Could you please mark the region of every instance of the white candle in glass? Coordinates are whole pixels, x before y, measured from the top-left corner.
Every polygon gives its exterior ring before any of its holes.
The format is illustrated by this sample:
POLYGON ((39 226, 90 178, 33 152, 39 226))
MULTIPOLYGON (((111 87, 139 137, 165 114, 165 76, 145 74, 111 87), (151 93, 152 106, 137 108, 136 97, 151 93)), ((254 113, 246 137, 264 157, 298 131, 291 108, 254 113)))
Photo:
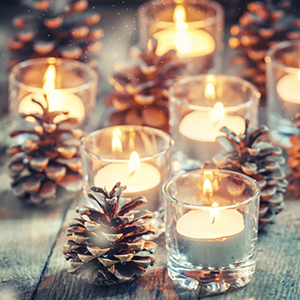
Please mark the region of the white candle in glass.
POLYGON ((223 209, 217 205, 219 204, 214 202, 211 207, 206 207, 196 210, 192 210, 178 219, 176 226, 176 230, 178 234, 178 245, 180 252, 186 254, 186 260, 195 265, 222 265, 231 264, 243 259, 245 251, 245 242, 244 219, 242 214, 235 209, 223 209))
MULTIPOLYGON (((149 210, 156 211, 160 206, 159 200, 161 176, 159 170, 154 166, 140 160, 138 154, 134 151, 130 156, 129 161, 112 163, 105 166, 98 171, 94 179, 94 185, 100 187, 106 187, 107 191, 111 189, 117 181, 120 181, 122 185, 126 185, 127 189, 121 194, 125 197, 134 198, 140 196, 145 196, 149 202, 146 205, 149 210)), ((121 143, 117 136, 114 136, 113 143, 114 144, 113 149, 120 151, 121 149, 121 143)))
POLYGON ((156 52, 160 56, 172 49, 176 50, 178 57, 195 57, 204 56, 212 53, 215 49, 215 42, 212 36, 208 33, 202 30, 197 29, 192 27, 191 23, 185 22, 186 16, 185 8, 181 5, 177 5, 174 11, 173 17, 174 21, 174 25, 169 28, 160 31, 154 34, 154 36, 158 42, 158 46, 156 52))
MULTIPOLYGON (((200 107, 189 113, 181 120, 178 130, 178 137, 179 141, 177 146, 184 156, 188 158, 203 162, 211 160, 213 156, 222 151, 222 148, 216 140, 217 136, 225 135, 219 131, 221 128, 225 126, 237 134, 242 134, 245 129, 245 122, 242 117, 229 115, 227 111, 230 110, 225 108, 221 102, 217 102, 210 110, 209 106, 205 107, 200 107)), ((204 91, 204 97, 206 102, 215 101, 216 97, 216 89, 214 83, 215 76, 208 76, 204 91)))
MULTIPOLYGON (((55 89, 56 70, 54 65, 49 65, 45 73, 44 77, 44 81, 43 90, 45 92, 40 94, 36 93, 32 93, 25 96, 20 102, 18 109, 19 113, 23 113, 27 114, 34 113, 38 113, 42 114, 42 110, 36 103, 32 102, 32 98, 33 99, 41 103, 46 107, 47 106, 45 96, 46 94, 49 105, 49 111, 56 111, 54 110, 70 112, 68 115, 61 115, 56 117, 55 120, 56 122, 70 117, 77 118, 80 120, 84 118, 85 112, 85 108, 81 99, 75 94, 65 93, 59 89, 55 89)), ((33 118, 28 117, 27 121, 34 121, 33 118)))
POLYGON ((295 104, 300 104, 300 70, 296 73, 292 73, 284 75, 283 77, 279 79, 276 86, 276 90, 278 94, 283 101, 289 102, 295 104))

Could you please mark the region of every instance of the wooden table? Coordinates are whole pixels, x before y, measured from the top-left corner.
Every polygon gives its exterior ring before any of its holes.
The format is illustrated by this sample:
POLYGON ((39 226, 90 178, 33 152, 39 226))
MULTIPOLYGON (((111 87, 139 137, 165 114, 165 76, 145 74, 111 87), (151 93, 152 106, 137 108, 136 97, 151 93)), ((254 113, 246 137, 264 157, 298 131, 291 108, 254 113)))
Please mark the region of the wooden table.
MULTIPOLYGON (((145 276, 134 282, 111 287, 104 287, 94 286, 75 278, 66 271, 69 265, 63 257, 62 248, 66 243, 66 229, 68 225, 68 220, 75 216, 75 207, 83 203, 83 199, 75 199, 70 203, 55 207, 41 208, 27 206, 13 196, 10 190, 9 180, 5 156, 0 158, 0 300, 33 299, 48 300, 70 299, 74 300, 103 299, 201 299, 198 289, 196 292, 186 291, 174 286, 167 273, 166 264, 166 254, 164 236, 159 238, 155 265, 148 270, 145 276)), ((257 269, 253 279, 245 288, 212 298, 223 300, 243 300, 286 299, 293 300, 300 299, 300 201, 286 201, 285 209, 278 216, 277 223, 270 226, 267 231, 260 233, 257 248, 257 269)), ((104 46, 102 51, 104 76, 112 71, 112 63, 128 56, 128 47, 135 42, 137 29, 134 23, 135 19, 136 7, 120 5, 116 7, 109 5, 99 5, 95 8, 101 12, 103 21, 101 25, 106 32, 103 42, 104 46)), ((7 55, 4 50, 6 38, 13 32, 10 22, 11 17, 15 15, 18 10, 14 5, 0 5, 0 36, 3 40, 0 44, 0 54, 7 55)), ((5 111, 7 90, 1 89, 1 106, 5 111)), ((0 81, 5 82, 7 75, 1 71, 0 81)), ((2 71, 5 65, 4 60, 0 60, 0 67, 2 71)))

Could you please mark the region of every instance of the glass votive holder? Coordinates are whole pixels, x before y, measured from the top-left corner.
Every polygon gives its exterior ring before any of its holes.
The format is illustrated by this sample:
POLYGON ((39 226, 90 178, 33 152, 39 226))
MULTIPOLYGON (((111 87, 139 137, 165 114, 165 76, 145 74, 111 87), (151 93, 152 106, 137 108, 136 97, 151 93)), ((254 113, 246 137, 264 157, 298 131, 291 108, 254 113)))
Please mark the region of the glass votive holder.
POLYGON ((271 137, 274 141, 279 142, 283 147, 288 145, 290 135, 297 133, 298 129, 294 125, 296 121, 295 115, 300 112, 300 40, 296 41, 288 41, 279 43, 268 50, 265 60, 267 64, 267 110, 268 124, 271 130, 271 137))
POLYGON ((184 1, 162 0, 164 1, 157 0, 155 1, 149 1, 140 6, 138 10, 139 32, 140 42, 142 46, 147 47, 148 40, 153 37, 157 39, 158 45, 156 52, 158 55, 162 55, 171 49, 176 50, 178 57, 182 58, 189 61, 191 66, 190 74, 195 74, 220 71, 221 67, 221 54, 223 50, 223 37, 224 11, 222 7, 218 2, 205 0, 190 0, 184 1))
POLYGON ((260 94, 257 89, 250 83, 237 77, 222 75, 200 75, 187 77, 174 84, 170 91, 170 120, 171 134, 175 141, 174 157, 180 164, 182 169, 187 170, 199 168, 203 162, 210 160, 219 152, 224 151, 217 141, 217 137, 223 135, 219 130, 225 126, 237 134, 244 134, 245 126, 245 118, 250 119, 250 126, 256 126, 258 121, 258 113, 260 94))
POLYGON ((239 288, 249 283, 255 270, 256 245, 258 229, 259 201, 260 190, 258 184, 251 177, 235 172, 215 169, 213 170, 199 170, 191 171, 175 177, 166 182, 163 187, 165 210, 167 258, 168 273, 171 279, 184 288, 193 290, 202 287, 201 291, 204 295, 221 293, 231 288, 239 288))
POLYGON ((9 79, 9 114, 12 128, 22 128, 31 126, 30 121, 34 122, 29 116, 26 121, 19 114, 42 113, 42 108, 37 104, 32 102, 32 98, 41 103, 46 107, 48 102, 48 109, 52 111, 56 110, 69 112, 66 116, 60 115, 53 121, 58 121, 68 117, 77 118, 79 121, 79 127, 83 129, 88 126, 89 120, 89 115, 93 110, 96 100, 97 82, 98 78, 97 73, 86 64, 73 60, 50 57, 51 58, 41 58, 24 61, 18 64, 12 68, 9 79))
POLYGON ((122 194, 123 197, 132 199, 141 196, 146 196, 148 203, 140 207, 142 209, 147 209, 153 212, 153 216, 152 225, 156 227, 158 236, 161 232, 163 224, 163 208, 162 193, 161 189, 164 182, 170 178, 172 169, 171 162, 171 155, 173 144, 173 139, 166 133, 160 130, 148 127, 129 125, 119 126, 107 127, 91 133, 84 138, 81 145, 81 151, 84 185, 84 195, 86 196, 92 186, 105 187, 109 192, 116 182, 120 181, 122 185, 126 185, 127 189, 122 194))

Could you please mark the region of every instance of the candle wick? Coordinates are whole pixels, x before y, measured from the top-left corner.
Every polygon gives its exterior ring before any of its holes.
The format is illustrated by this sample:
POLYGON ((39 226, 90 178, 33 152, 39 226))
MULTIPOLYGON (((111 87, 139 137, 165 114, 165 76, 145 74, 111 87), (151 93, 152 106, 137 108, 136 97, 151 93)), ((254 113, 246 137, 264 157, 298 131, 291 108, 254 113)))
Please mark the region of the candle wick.
POLYGON ((211 224, 214 224, 215 222, 215 217, 213 215, 213 219, 211 224))
POLYGON ((131 178, 136 172, 136 170, 133 170, 132 173, 129 174, 129 178, 131 178))

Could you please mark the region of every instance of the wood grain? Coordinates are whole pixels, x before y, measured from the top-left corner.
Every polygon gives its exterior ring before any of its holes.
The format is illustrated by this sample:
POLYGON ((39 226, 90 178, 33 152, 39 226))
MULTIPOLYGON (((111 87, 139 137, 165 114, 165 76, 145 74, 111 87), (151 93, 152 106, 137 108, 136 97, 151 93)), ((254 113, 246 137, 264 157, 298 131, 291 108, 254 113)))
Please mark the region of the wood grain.
POLYGON ((5 165, 0 168, 0 265, 0 300, 21 299, 30 299, 36 289, 47 260, 51 253, 54 242, 61 227, 64 216, 68 206, 65 202, 65 205, 48 208, 38 208, 33 206, 29 206, 17 199, 11 194, 10 187, 10 180, 8 173, 7 166, 5 165))

